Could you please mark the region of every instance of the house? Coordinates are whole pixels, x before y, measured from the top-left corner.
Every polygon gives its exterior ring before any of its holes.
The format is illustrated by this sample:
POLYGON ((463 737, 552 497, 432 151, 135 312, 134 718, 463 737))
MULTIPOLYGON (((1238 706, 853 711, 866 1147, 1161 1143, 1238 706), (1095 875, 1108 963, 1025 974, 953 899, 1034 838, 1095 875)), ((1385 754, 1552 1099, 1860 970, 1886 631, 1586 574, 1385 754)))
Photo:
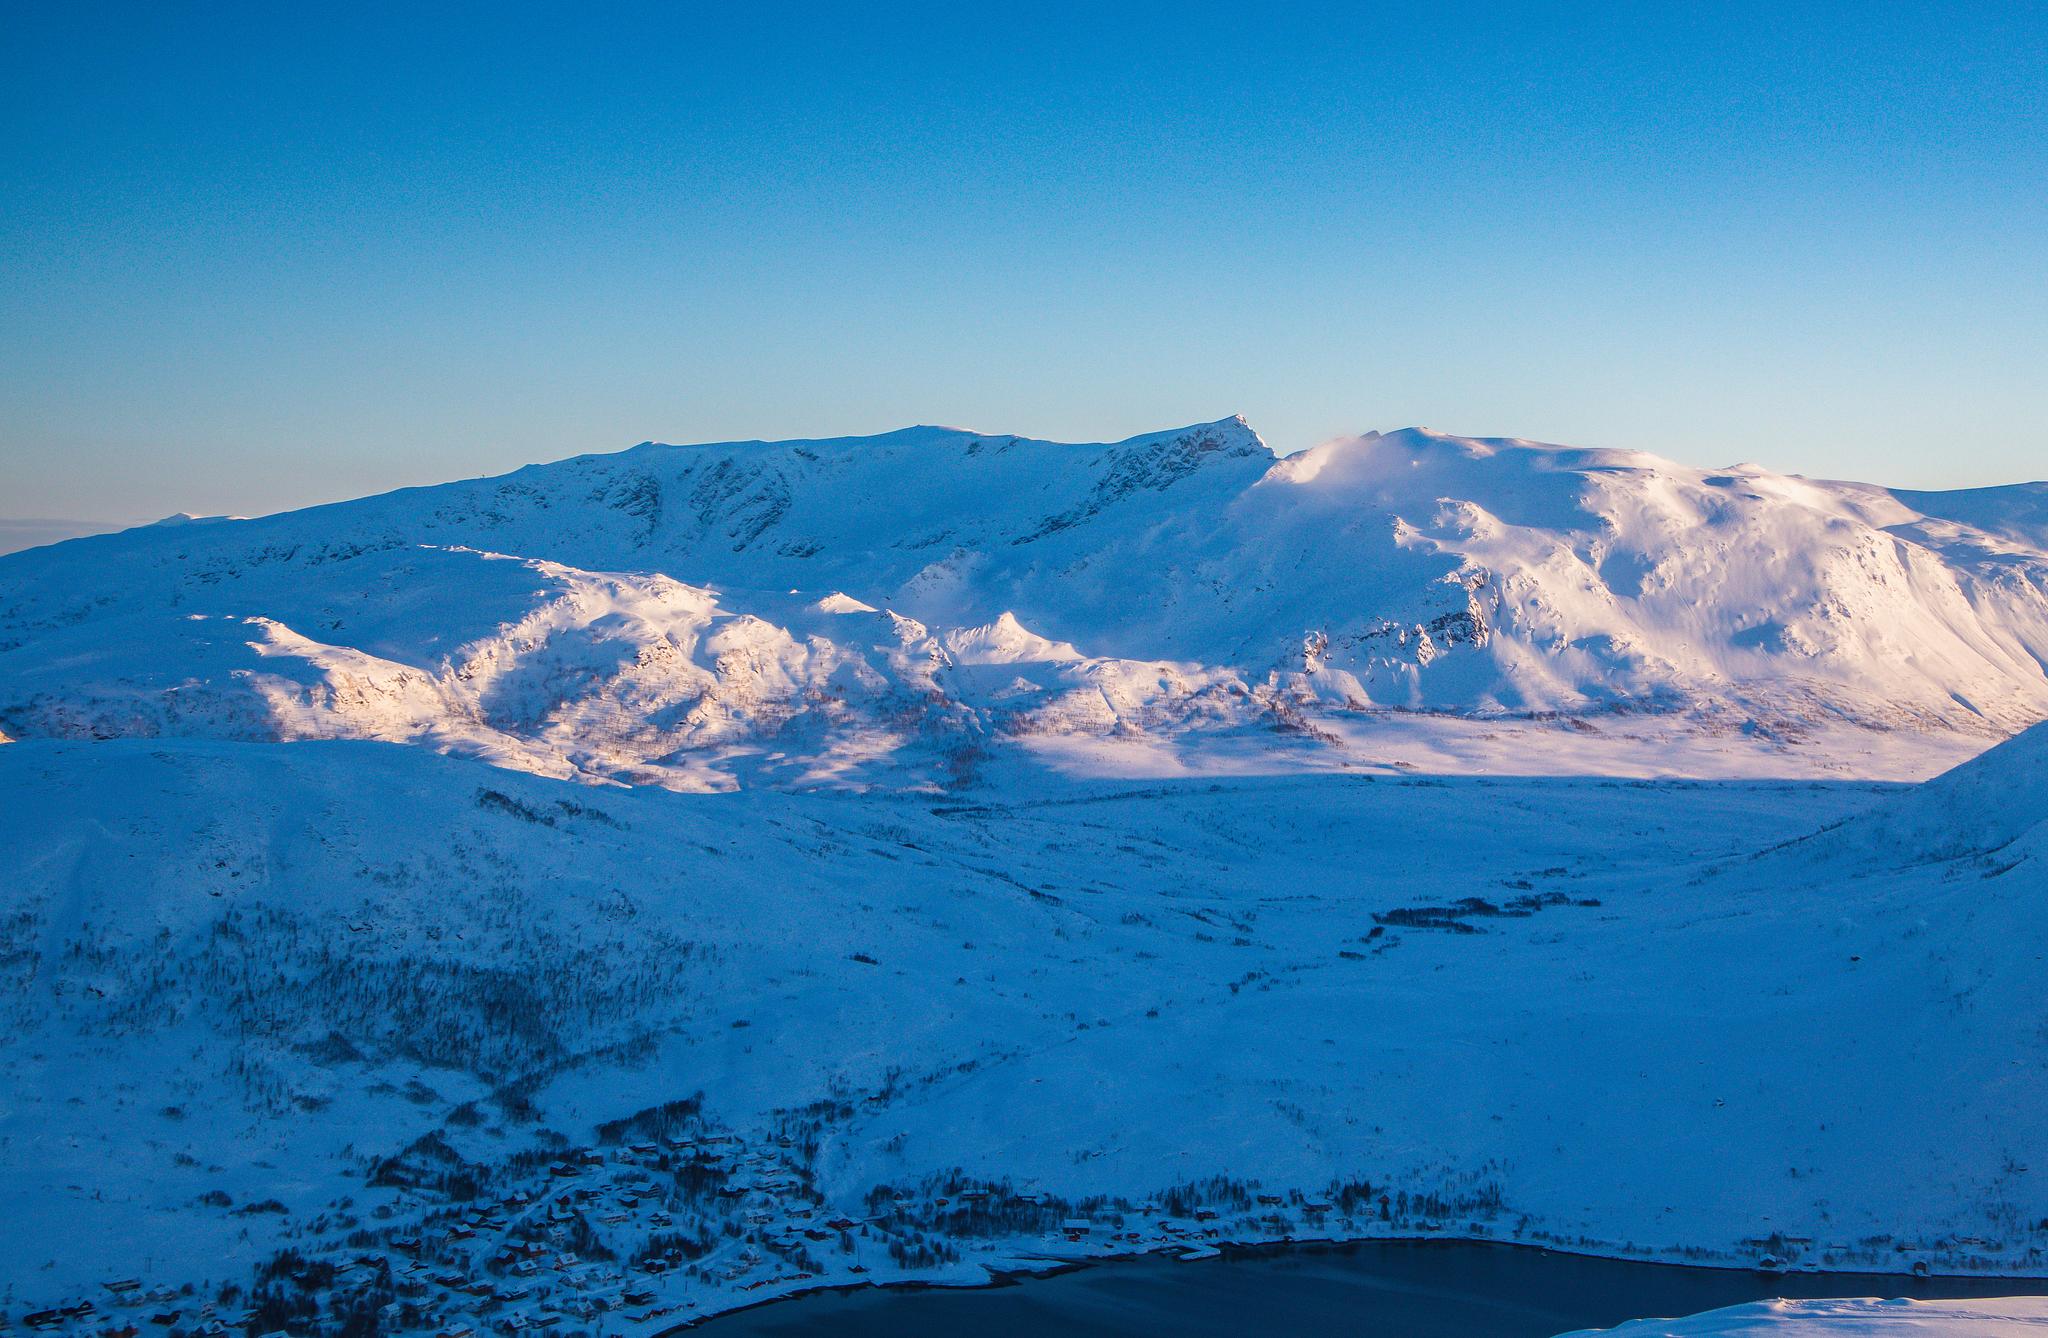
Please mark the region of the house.
POLYGON ((1063 1221, 1060 1228, 1069 1241, 1078 1241, 1089 1234, 1094 1224, 1089 1219, 1071 1218, 1063 1221))

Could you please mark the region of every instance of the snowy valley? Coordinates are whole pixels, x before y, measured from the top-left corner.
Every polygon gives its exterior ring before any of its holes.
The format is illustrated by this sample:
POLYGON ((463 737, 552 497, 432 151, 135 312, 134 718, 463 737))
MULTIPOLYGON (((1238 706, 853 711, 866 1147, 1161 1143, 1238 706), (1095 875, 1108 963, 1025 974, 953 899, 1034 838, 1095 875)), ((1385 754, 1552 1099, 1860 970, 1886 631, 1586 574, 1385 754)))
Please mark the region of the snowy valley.
POLYGON ((975 1282, 997 1269, 1252 1241, 1449 1236, 1723 1266, 2048 1275, 2048 943, 2048 488, 1929 494, 1410 429, 1277 457, 1238 419, 1078 447, 935 428, 841 441, 657 446, 254 520, 148 527, 0 557, 0 1160, 13 1220, 0 1311, 52 1331, 169 1314, 180 1328, 265 1333, 318 1314, 356 1332, 556 1328, 651 1334, 769 1296, 883 1278, 975 1282))

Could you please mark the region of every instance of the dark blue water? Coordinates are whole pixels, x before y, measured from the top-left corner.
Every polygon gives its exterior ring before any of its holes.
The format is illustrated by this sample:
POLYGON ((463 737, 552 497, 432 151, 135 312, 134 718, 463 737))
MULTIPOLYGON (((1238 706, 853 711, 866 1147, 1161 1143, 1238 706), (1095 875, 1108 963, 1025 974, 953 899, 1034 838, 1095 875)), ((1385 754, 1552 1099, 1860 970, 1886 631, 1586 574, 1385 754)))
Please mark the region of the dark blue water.
POLYGON ((843 1335, 849 1338, 1022 1338, 1026 1335, 1174 1335, 1178 1338, 1278 1338, 1282 1335, 1357 1335, 1363 1338, 1546 1338, 1571 1329, 1611 1326, 1633 1318, 1680 1315, 1775 1296, 1903 1296, 1942 1297, 2048 1294, 2048 1279, 1933 1279, 1857 1274, 1766 1274, 1609 1261, 1509 1246, 1429 1242, 1370 1242, 1341 1246, 1229 1251, 1220 1259, 1183 1263, 1156 1257, 1110 1263, 984 1290, 868 1289, 799 1298, 716 1319, 696 1330, 712 1338, 740 1338, 744 1335, 843 1335))

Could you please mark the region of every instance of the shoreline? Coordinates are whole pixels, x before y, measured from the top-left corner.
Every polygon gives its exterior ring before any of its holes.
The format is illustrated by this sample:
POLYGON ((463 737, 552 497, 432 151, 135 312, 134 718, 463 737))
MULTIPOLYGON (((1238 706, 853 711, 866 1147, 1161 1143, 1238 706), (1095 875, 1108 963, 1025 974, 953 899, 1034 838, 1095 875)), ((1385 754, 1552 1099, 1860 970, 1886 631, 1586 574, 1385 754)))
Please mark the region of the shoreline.
POLYGON ((1912 1286, 1955 1281, 2034 1283, 2012 1295, 2048 1295, 2048 1265, 2036 1272, 1936 1271, 1924 1275, 1805 1265, 1774 1269, 1736 1263, 1693 1262, 1664 1258, 1645 1258, 1589 1248, 1573 1248, 1548 1243, 1446 1234, 1393 1235, 1210 1243, 1219 1253, 1216 1257, 1181 1258, 1172 1246, 1078 1258, 1047 1257, 1043 1268, 1024 1263, 986 1268, 983 1280, 952 1282, 913 1278, 835 1282, 800 1288, 693 1317, 687 1322, 653 1332, 649 1338, 671 1338, 737 1315, 818 1296, 858 1294, 864 1292, 993 1291, 1097 1268, 1144 1261, 1165 1261, 1193 1265, 1300 1254, 1339 1254, 1381 1245, 1489 1248, 1691 1273, 1733 1273, 1765 1276, 1868 1278, 1908 1284, 1908 1290, 1877 1293, 1888 1297, 1910 1295, 1912 1286))

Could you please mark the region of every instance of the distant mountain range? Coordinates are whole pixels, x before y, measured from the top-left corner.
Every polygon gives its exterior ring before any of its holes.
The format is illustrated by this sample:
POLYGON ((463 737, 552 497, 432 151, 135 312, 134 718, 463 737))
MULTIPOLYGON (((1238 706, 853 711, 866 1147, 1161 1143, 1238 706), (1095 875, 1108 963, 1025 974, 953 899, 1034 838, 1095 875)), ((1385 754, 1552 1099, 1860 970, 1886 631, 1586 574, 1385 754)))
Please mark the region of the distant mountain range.
POLYGON ((1880 733, 1927 743, 1932 760, 1851 769, 1924 775, 2048 713, 2048 484, 1931 494, 1802 479, 1747 465, 1700 471, 1648 455, 1406 430, 1337 441, 1280 459, 1238 418, 1105 444, 1076 446, 927 426, 866 438, 637 448, 251 520, 146 527, 0 557, 0 731, 18 737, 368 738, 419 742, 543 774, 713 789, 748 784, 956 782, 1018 743, 1143 772, 1142 756, 1267 758, 1247 765, 1373 765, 1390 717, 1412 713, 1642 735, 1662 768, 1680 773, 1825 765, 1843 738, 1880 733), (1712 738, 1747 761, 1688 759, 1688 742, 1712 738))
POLYGON ((113 524, 75 519, 0 517, 0 555, 34 547, 56 543, 76 537, 107 532, 121 527, 113 524))

